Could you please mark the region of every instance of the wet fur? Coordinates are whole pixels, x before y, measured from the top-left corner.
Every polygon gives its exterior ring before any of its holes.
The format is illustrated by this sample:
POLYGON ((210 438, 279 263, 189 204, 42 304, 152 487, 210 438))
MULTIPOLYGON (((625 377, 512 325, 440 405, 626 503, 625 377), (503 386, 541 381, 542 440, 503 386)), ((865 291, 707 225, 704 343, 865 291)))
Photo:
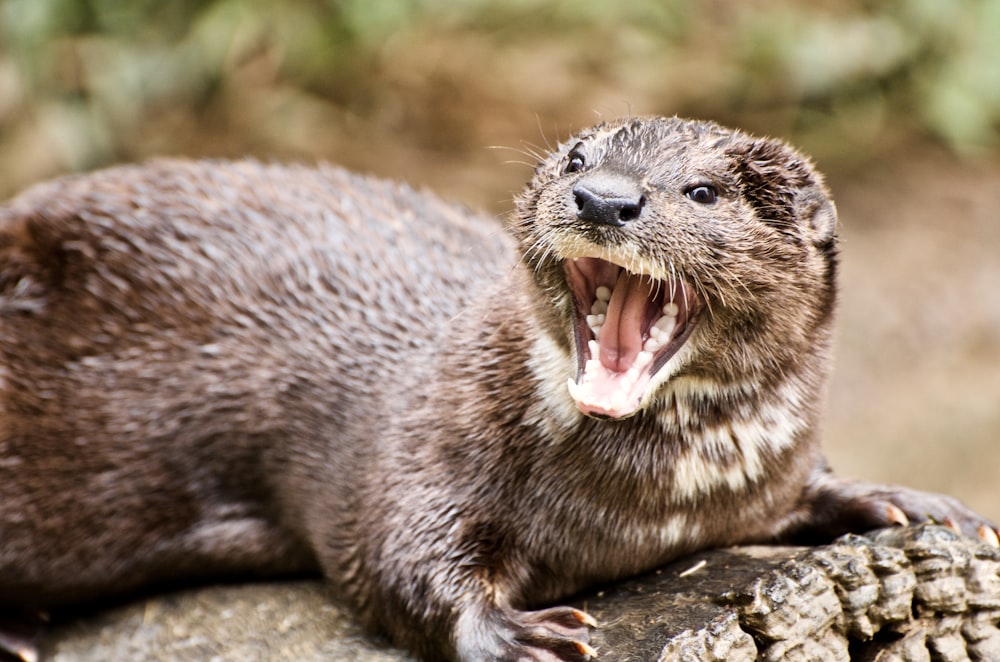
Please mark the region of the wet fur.
MULTIPOLYGON (((623 578, 705 546, 836 533, 883 524, 897 493, 829 477, 817 445, 820 408, 830 363, 836 268, 836 213, 821 178, 807 159, 779 141, 758 139, 708 123, 648 117, 602 125, 573 138, 539 165, 504 233, 499 224, 405 187, 326 168, 310 169, 253 163, 162 161, 68 178, 31 189, 0 211, 0 603, 48 606, 83 601, 177 576, 264 575, 319 568, 364 621, 427 657, 584 659, 587 624, 575 611, 527 612, 595 583, 623 578), (709 302, 702 321, 644 409, 625 421, 600 421, 579 414, 564 386, 576 369, 569 296, 559 257, 594 247, 628 255, 636 267, 683 274, 709 302), (590 163, 631 173, 650 191, 643 219, 624 228, 594 228, 576 218, 565 155, 582 142, 590 163), (683 188, 704 179, 722 192, 711 209, 685 199, 683 188)), ((971 529, 979 522, 951 502, 932 501, 971 529)))

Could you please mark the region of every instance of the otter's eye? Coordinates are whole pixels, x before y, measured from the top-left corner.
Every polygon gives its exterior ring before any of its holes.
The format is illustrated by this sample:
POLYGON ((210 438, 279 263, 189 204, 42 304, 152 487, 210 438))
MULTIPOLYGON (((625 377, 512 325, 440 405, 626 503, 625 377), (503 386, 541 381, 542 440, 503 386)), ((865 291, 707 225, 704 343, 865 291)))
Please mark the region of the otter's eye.
POLYGON ((565 175, 581 171, 585 166, 586 162, 585 157, 582 151, 583 144, 582 142, 575 145, 568 155, 568 162, 563 171, 565 175))
POLYGON ((708 185, 699 185, 688 188, 685 192, 686 196, 693 201, 702 204, 713 204, 717 199, 717 192, 714 186, 708 185))

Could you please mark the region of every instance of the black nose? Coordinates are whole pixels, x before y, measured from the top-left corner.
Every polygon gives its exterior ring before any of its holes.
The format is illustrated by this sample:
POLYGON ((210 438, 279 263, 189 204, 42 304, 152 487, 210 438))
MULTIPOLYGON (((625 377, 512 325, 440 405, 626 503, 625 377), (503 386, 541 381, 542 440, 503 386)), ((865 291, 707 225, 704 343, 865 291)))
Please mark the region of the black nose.
POLYGON ((646 201, 638 182, 628 176, 609 172, 593 172, 580 180, 573 188, 574 199, 578 208, 577 218, 599 224, 619 227, 638 218, 646 201))

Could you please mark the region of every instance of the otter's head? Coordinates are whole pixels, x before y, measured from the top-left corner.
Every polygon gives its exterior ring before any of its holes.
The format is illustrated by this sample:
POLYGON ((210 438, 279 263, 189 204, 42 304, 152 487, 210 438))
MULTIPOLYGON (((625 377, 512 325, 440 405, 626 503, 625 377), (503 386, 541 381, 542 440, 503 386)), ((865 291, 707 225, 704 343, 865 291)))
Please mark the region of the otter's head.
POLYGON ((542 314, 556 340, 575 349, 577 378, 569 380, 569 391, 581 411, 589 415, 623 419, 649 406, 685 377, 714 380, 707 388, 752 390, 804 365, 816 381, 825 376, 834 293, 836 211, 820 177, 807 158, 781 142, 757 138, 710 123, 660 118, 640 118, 599 125, 570 139, 537 167, 533 180, 519 200, 512 228, 543 297, 542 314))

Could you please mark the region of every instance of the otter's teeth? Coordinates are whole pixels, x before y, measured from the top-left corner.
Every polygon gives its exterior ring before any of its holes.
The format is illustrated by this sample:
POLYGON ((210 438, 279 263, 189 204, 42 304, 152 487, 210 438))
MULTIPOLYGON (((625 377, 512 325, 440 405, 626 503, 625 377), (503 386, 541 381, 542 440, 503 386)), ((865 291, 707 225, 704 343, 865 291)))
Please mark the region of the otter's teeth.
POLYGON ((662 311, 665 316, 675 318, 679 313, 679 307, 674 301, 669 301, 663 306, 662 311))
POLYGON ((676 316, 669 316, 665 315, 658 320, 652 327, 664 336, 668 337, 672 334, 677 322, 676 316))
POLYGON ((674 310, 679 310, 676 304, 670 302, 664 306, 665 315, 658 320, 650 329, 649 334, 649 338, 643 343, 643 350, 654 353, 668 343, 676 326, 677 320, 675 315, 666 314, 667 309, 672 306, 674 310))
POLYGON ((590 339, 588 346, 592 356, 585 362, 579 382, 571 378, 567 380, 567 388, 570 395, 584 412, 596 412, 618 417, 624 412, 633 412, 642 396, 636 394, 636 385, 648 380, 645 373, 653 362, 654 354, 644 349, 638 353, 633 364, 623 374, 610 371, 599 361, 600 343, 590 339))
POLYGON ((586 315, 586 321, 595 338, 599 337, 600 330, 605 321, 611 294, 611 289, 605 286, 601 286, 596 289, 595 296, 596 298, 591 307, 590 315, 586 315))
POLYGON ((576 401, 581 401, 585 396, 583 385, 577 383, 573 378, 567 378, 567 388, 572 398, 576 401))

